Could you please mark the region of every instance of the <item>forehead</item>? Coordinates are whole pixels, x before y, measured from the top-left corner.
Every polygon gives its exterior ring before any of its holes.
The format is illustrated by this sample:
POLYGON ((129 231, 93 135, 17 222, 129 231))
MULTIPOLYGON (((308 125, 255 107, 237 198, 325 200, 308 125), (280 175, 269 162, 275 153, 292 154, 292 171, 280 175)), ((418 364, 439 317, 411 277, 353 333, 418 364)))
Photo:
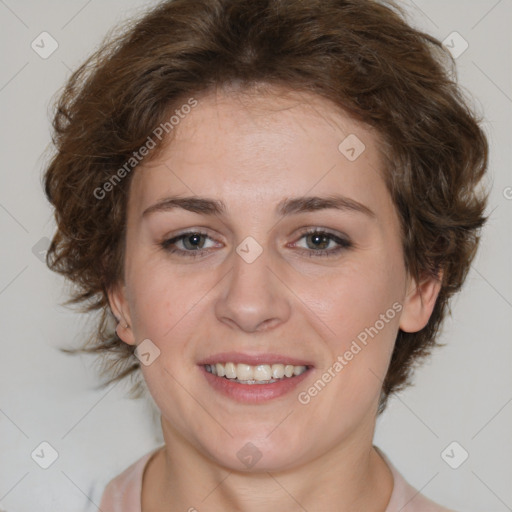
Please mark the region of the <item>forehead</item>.
POLYGON ((338 192, 364 203, 385 205, 388 200, 382 174, 378 135, 369 127, 348 117, 343 111, 327 100, 313 94, 282 91, 249 94, 219 90, 197 98, 197 106, 181 118, 168 145, 158 157, 147 164, 143 162, 136 170, 132 185, 131 207, 140 210, 169 194, 197 195, 219 198, 236 208, 248 208, 252 203, 261 205, 263 201, 276 204, 287 196, 317 195, 338 192))

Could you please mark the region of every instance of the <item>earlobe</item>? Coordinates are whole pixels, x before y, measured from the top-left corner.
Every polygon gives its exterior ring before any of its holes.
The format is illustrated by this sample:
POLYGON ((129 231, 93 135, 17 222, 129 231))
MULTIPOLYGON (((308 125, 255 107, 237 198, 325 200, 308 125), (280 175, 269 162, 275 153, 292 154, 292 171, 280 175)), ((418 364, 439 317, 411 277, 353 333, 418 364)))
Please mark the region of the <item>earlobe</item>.
POLYGON ((119 284, 115 284, 108 292, 108 297, 110 308, 118 323, 116 327, 116 332, 119 338, 126 343, 131 345, 135 345, 135 340, 133 334, 131 325, 132 325, 127 301, 125 295, 125 285, 119 284))
POLYGON ((436 277, 429 276, 425 277, 418 285, 414 279, 410 276, 407 293, 404 299, 403 310, 400 320, 399 326, 402 331, 407 332, 418 332, 426 326, 432 314, 438 296, 441 289, 443 273, 441 270, 436 277))

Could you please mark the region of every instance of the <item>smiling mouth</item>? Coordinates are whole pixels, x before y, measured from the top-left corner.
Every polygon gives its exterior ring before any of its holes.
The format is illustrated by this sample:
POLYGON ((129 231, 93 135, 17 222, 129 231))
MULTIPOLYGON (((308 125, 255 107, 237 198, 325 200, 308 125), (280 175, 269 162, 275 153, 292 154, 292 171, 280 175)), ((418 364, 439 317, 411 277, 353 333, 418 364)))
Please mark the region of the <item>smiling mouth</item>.
POLYGON ((308 370, 308 366, 298 366, 287 364, 267 364, 251 365, 239 363, 226 362, 226 363, 207 364, 203 366, 207 372, 225 379, 242 384, 269 384, 292 378, 300 375, 308 370))

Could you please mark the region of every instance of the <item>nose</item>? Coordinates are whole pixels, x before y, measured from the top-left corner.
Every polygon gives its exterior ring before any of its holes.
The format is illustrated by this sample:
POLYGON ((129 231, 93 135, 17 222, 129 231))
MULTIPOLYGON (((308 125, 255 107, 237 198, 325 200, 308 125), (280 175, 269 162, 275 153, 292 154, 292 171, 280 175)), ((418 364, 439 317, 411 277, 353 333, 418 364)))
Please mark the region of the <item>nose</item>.
POLYGON ((230 327, 248 332, 266 331, 287 321, 290 315, 290 292, 282 281, 286 282, 285 276, 280 273, 278 265, 271 265, 269 250, 265 249, 254 261, 249 262, 235 252, 233 256, 233 268, 223 283, 224 288, 215 305, 215 312, 218 319, 230 327))

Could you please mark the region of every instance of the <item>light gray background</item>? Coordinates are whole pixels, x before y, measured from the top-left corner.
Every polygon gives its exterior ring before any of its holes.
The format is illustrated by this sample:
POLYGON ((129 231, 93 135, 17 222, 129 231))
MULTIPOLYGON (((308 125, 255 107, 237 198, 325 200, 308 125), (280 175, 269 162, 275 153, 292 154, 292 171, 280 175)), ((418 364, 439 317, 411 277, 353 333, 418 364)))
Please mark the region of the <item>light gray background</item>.
MULTIPOLYGON (((28 1, 0 0, 0 15, 3 64, 0 73, 0 104, 2 109, 1 150, 0 224, 2 233, 0 277, 0 315, 2 330, 0 369, 0 509, 12 512, 95 510, 105 483, 141 456, 162 443, 158 418, 154 416, 151 401, 132 401, 125 396, 128 386, 122 384, 99 391, 93 388, 98 382, 91 357, 65 356, 55 348, 79 341, 90 324, 87 318, 58 305, 68 298, 63 280, 50 272, 31 250, 44 237, 50 238, 55 230, 50 208, 44 197, 40 181, 50 139, 50 107, 53 96, 74 70, 117 22, 140 11, 152 2, 118 0, 28 1), (31 47, 31 42, 45 30, 57 40, 59 47, 48 59, 42 59, 31 47), (40 468, 30 454, 45 440, 58 451, 58 459, 47 469, 40 468)), ((512 0, 419 0, 406 3, 413 23, 443 40, 456 30, 470 45, 457 59, 459 79, 486 118, 485 127, 491 142, 490 170, 493 188, 488 212, 492 211, 479 251, 462 293, 453 302, 453 316, 446 321, 441 340, 449 345, 436 351, 431 361, 416 372, 415 386, 393 398, 377 426, 376 442, 413 486, 429 497, 460 512, 512 510, 512 337, 511 227, 512 209, 511 140, 512 127, 511 46, 512 0), (469 458, 457 469, 450 468, 441 457, 442 451, 455 440, 469 452, 469 458)))

